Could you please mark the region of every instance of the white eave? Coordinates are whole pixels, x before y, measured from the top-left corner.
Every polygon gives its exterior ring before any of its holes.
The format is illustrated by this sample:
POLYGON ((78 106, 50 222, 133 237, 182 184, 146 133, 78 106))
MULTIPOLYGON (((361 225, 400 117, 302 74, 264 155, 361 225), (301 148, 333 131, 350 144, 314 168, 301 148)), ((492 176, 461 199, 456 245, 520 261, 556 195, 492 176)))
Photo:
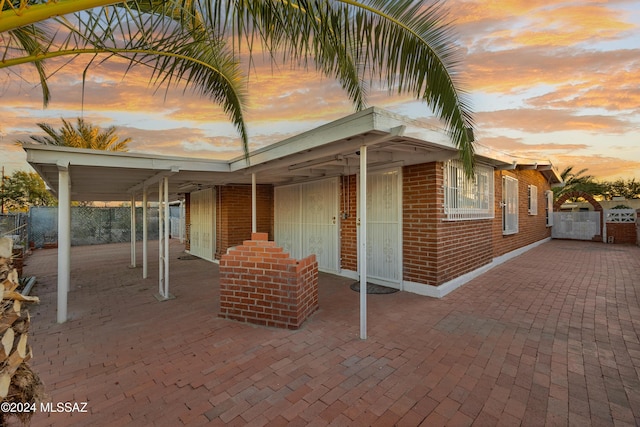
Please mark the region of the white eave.
MULTIPOLYGON (((142 154, 129 152, 111 152, 29 144, 24 145, 28 161, 39 173, 52 190, 57 191, 58 162, 62 161, 69 166, 72 184, 72 200, 83 201, 98 200, 129 201, 132 194, 140 194, 145 187, 151 196, 157 190, 156 185, 161 178, 169 176, 170 198, 174 199, 180 194, 209 186, 225 184, 249 184, 255 172, 258 184, 282 184, 316 178, 356 173, 359 169, 359 150, 362 145, 367 145, 369 166, 420 164, 457 158, 458 151, 444 131, 431 128, 426 124, 375 107, 371 107, 314 129, 254 151, 247 158, 241 156, 229 161, 142 154)), ((502 170, 513 166, 508 162, 478 155, 477 161, 502 170)), ((550 164, 535 165, 552 183, 562 181, 550 164)), ((532 165, 515 165, 528 168, 532 165)))

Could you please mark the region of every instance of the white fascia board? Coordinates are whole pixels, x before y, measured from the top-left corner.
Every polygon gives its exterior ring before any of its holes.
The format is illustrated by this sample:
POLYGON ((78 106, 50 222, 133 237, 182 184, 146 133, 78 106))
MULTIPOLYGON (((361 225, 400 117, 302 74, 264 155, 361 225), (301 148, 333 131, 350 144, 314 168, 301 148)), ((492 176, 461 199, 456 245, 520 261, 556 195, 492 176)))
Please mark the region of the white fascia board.
POLYGON ((232 159, 230 163, 230 170, 235 171, 258 165, 270 161, 308 150, 317 148, 328 143, 357 136, 375 130, 373 116, 372 118, 373 109, 371 108, 346 117, 265 147, 255 151, 249 154, 249 165, 244 156, 232 159))
POLYGON ((418 120, 414 120, 398 114, 393 113, 389 111, 373 107, 374 115, 374 127, 379 130, 387 130, 401 126, 405 127, 403 137, 412 138, 418 141, 427 142, 434 145, 449 149, 456 149, 447 132, 441 129, 434 129, 427 124, 418 120))
POLYGON ((244 155, 231 160, 230 165, 231 172, 247 168, 309 150, 315 149, 332 142, 358 137, 371 132, 380 132, 384 134, 393 134, 394 129, 403 128, 402 136, 449 149, 455 149, 447 133, 440 130, 430 128, 424 123, 375 107, 364 110, 276 143, 270 145, 250 153, 248 165, 244 155))
POLYGON ((196 171, 229 172, 229 163, 225 161, 206 160, 189 158, 164 156, 148 155, 126 152, 114 152, 91 150, 85 150, 62 147, 45 146, 34 144, 24 144, 23 147, 27 154, 27 161, 31 164, 56 164, 62 158, 71 165, 142 169, 161 170, 170 170, 174 169, 196 171))

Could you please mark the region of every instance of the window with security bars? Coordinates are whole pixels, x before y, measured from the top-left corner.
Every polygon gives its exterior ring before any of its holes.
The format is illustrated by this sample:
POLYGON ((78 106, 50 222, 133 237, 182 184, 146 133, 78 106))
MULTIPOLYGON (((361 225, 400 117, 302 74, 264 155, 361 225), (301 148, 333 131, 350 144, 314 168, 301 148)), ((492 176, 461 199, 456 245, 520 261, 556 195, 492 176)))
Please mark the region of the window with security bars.
POLYGON ((537 215, 538 211, 538 204, 537 187, 534 185, 529 185, 528 188, 528 211, 529 215, 537 215))
POLYGON ((473 178, 468 179, 464 172, 462 162, 456 159, 447 161, 444 166, 444 210, 448 220, 462 220, 489 219, 494 217, 494 181, 493 168, 481 165, 476 165, 473 178))
POLYGON ((503 227, 503 234, 514 234, 518 232, 518 180, 508 176, 502 176, 502 201, 501 205, 502 209, 503 227))

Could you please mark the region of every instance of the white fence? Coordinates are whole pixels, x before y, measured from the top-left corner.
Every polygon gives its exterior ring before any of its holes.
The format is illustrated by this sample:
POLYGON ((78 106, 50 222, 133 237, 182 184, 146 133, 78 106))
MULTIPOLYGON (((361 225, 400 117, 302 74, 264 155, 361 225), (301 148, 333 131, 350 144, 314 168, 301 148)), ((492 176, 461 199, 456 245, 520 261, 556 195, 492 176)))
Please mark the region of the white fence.
MULTIPOLYGON (((607 228, 608 224, 632 224, 636 222, 636 211, 633 209, 612 209, 608 210, 605 210, 604 213, 605 220, 603 234, 603 241, 610 243, 614 243, 614 236, 608 236, 607 228)), ((636 237, 637 242, 639 237, 636 237)))
POLYGON ((634 223, 636 220, 636 211, 633 209, 612 209, 608 210, 605 210, 605 223, 634 223))
POLYGON ((601 234, 600 225, 600 212, 587 211, 585 212, 553 212, 554 220, 552 230, 552 238, 564 239, 591 240, 596 236, 601 234))

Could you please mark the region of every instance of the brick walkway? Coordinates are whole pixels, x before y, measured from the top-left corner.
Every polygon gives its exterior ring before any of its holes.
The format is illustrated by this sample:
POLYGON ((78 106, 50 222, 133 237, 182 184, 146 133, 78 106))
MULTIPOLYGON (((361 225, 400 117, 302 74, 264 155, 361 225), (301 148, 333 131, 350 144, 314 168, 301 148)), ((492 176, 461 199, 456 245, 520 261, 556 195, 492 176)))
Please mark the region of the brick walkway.
POLYGON ((37 413, 32 426, 59 425, 322 425, 439 426, 640 425, 640 247, 554 240, 496 268, 440 300, 404 293, 369 296, 369 340, 359 341, 358 294, 349 289, 350 280, 322 274, 320 281, 320 309, 297 331, 276 330, 217 318, 217 265, 199 260, 178 260, 182 246, 172 243, 171 290, 177 299, 160 303, 152 296, 157 290, 157 252, 151 251, 150 279, 141 280, 141 268, 129 269, 128 244, 73 248, 69 310, 72 320, 62 325, 55 324, 56 250, 38 250, 27 260, 26 273, 39 277, 34 292, 43 302, 32 308, 33 368, 41 375, 52 402, 87 402, 88 413, 37 413))

